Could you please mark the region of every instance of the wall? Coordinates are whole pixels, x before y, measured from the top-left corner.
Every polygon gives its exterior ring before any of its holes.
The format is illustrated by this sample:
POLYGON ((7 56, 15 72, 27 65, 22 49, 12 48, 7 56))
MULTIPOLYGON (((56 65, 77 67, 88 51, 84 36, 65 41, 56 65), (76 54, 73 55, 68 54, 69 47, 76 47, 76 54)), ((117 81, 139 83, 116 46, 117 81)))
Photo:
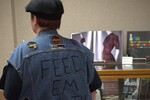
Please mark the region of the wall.
POLYGON ((126 53, 126 31, 135 31, 135 30, 139 31, 146 30, 150 30, 150 21, 149 19, 150 15, 149 10, 150 8, 149 3, 150 5, 150 0, 77 0, 74 2, 68 2, 67 0, 63 0, 63 1, 65 5, 66 12, 63 18, 62 30, 60 31, 63 33, 67 32, 65 35, 65 36, 69 37, 70 35, 68 32, 76 32, 80 31, 95 30, 122 30, 124 33, 124 56, 126 53))
MULTIPOLYGON (((92 30, 122 30, 124 34, 124 41, 123 39, 124 45, 124 51, 123 53, 125 56, 126 52, 126 31, 145 31, 150 30, 150 19, 149 21, 150 15, 149 10, 150 8, 149 3, 150 5, 150 0, 62 0, 64 5, 65 13, 63 16, 61 29, 59 31, 63 36, 71 38, 70 37, 70 33, 73 32, 78 32, 92 30)), ((0 34, 2 35, 0 38, 0 44, 1 42, 0 51, 0 56, 1 54, 0 63, 0 70, 2 69, 8 56, 15 46, 23 40, 27 40, 33 38, 35 35, 32 30, 30 26, 30 15, 29 13, 25 13, 25 9, 24 8, 26 5, 30 0, 0 0, 0 10, 1 14, 0 19, 1 23, 0 24, 0 34)))
POLYGON ((2 70, 3 68, 6 63, 6 61, 8 57, 12 51, 14 46, 14 40, 13 29, 12 14, 11 1, 9 0, 0 0, 0 36, 1 34, 0 39, 0 44, 1 42, 0 47, 0 73, 2 73, 2 70))

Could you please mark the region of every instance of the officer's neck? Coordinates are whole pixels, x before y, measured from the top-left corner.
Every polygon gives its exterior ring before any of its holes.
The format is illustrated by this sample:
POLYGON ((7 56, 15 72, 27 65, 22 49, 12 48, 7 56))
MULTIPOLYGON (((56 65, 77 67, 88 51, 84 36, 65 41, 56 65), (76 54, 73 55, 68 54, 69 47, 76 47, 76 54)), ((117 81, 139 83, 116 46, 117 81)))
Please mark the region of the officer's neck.
POLYGON ((36 27, 34 30, 34 31, 38 36, 38 33, 44 30, 48 29, 48 27, 36 27))

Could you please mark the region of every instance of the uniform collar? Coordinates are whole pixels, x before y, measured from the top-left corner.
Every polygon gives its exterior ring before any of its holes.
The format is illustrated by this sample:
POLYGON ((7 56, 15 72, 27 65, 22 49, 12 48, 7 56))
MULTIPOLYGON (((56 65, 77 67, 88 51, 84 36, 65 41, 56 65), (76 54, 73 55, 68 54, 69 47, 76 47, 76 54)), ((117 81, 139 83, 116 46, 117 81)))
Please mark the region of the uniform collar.
POLYGON ((45 29, 41 31, 40 31, 37 36, 45 35, 46 34, 57 35, 58 33, 56 30, 52 29, 45 29))

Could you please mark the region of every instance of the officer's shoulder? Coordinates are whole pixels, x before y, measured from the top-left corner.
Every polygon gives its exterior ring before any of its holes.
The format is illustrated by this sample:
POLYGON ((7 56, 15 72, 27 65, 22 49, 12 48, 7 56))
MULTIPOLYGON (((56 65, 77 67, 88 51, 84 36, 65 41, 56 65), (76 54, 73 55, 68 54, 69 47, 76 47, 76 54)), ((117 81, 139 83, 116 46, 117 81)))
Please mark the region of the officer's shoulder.
POLYGON ((30 40, 28 41, 22 42, 17 45, 16 50, 26 51, 30 51, 37 48, 38 46, 37 42, 33 41, 34 40, 30 40))
POLYGON ((29 41, 25 41, 27 42, 22 42, 17 45, 16 48, 17 49, 25 49, 29 41))

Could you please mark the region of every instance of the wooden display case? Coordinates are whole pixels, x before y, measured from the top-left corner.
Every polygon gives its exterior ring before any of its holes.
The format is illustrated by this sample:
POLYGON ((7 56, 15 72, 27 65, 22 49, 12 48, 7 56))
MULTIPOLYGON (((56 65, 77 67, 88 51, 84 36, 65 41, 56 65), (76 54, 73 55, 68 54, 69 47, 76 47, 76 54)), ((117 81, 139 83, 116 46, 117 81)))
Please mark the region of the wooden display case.
POLYGON ((127 65, 123 65, 120 63, 108 63, 94 62, 94 64, 99 76, 101 79, 104 85, 105 86, 102 86, 102 95, 102 100, 137 100, 150 100, 149 89, 150 91, 150 64, 148 63, 134 63, 131 65, 129 65, 133 67, 129 69, 122 67, 127 65), (104 67, 109 65, 113 66, 111 65, 120 66, 115 69, 104 69, 106 68, 104 67), (130 84, 125 83, 126 78, 127 79, 130 80, 130 84), (118 94, 116 95, 115 91, 111 91, 115 89, 116 87, 118 91, 117 92, 118 94), (139 79, 139 81, 135 80, 133 84, 132 80, 139 79), (107 87, 111 85, 113 87, 107 87), (127 91, 124 89, 128 89, 127 91), (105 92, 107 90, 109 91, 105 92), (111 93, 107 93, 108 92, 110 92, 111 93), (118 95, 118 99, 117 97, 118 95), (111 94, 112 93, 114 94, 111 94))

